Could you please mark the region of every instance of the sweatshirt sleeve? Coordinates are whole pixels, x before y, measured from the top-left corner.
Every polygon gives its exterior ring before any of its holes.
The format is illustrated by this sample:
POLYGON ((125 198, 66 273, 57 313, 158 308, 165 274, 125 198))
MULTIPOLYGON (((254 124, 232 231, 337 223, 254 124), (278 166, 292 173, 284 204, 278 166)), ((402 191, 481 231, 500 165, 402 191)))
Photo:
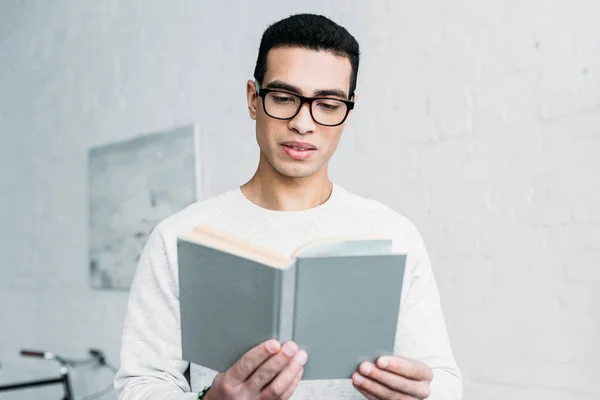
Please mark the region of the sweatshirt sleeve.
POLYGON ((446 326, 442 310, 439 293, 430 262, 422 237, 415 227, 411 224, 410 244, 407 253, 405 280, 403 284, 403 289, 406 293, 401 304, 396 341, 396 354, 424 362, 432 369, 434 376, 431 386, 431 394, 428 400, 461 400, 463 390, 462 375, 457 365, 450 345, 446 326))
MULTIPOLYGON (((153 399, 176 400, 190 400, 198 398, 196 393, 190 393, 191 388, 184 374, 190 364, 182 360, 181 347, 177 272, 174 268, 175 255, 169 255, 164 236, 158 225, 150 235, 140 257, 131 288, 122 336, 120 359, 120 368, 115 377, 114 384, 119 400, 146 400, 153 399)), ((176 250, 171 246, 172 252, 176 250)))

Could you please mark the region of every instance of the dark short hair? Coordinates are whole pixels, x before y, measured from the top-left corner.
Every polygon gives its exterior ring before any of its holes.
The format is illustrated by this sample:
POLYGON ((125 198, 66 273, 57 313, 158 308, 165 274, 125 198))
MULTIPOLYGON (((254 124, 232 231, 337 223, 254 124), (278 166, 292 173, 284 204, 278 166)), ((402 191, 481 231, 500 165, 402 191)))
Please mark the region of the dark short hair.
POLYGON ((349 96, 353 95, 355 91, 359 64, 359 45, 355 38, 343 27, 324 16, 312 14, 296 14, 281 20, 269 26, 263 34, 260 44, 254 75, 255 79, 262 84, 267 67, 267 56, 270 49, 281 47, 299 47, 318 51, 322 50, 331 52, 337 55, 347 57, 352 67, 349 96))

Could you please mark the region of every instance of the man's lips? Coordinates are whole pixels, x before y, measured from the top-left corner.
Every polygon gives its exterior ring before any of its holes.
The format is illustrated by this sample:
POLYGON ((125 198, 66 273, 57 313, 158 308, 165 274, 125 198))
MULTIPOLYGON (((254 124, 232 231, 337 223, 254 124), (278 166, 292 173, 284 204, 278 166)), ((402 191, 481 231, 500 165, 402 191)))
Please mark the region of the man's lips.
POLYGON ((283 146, 291 148, 295 150, 301 150, 299 151, 306 150, 316 150, 315 146, 309 143, 296 141, 287 141, 280 144, 283 146))
POLYGON ((305 160, 316 152, 316 147, 310 144, 301 142, 285 142, 281 143, 281 147, 287 155, 296 160, 305 160))

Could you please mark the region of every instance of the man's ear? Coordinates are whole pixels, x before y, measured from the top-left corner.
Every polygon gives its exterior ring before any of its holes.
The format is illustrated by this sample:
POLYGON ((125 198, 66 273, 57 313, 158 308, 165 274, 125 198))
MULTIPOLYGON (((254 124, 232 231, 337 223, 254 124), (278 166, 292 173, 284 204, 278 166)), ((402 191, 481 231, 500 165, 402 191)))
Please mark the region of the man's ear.
POLYGON ((255 82, 252 80, 248 80, 246 89, 248 108, 249 114, 252 120, 256 120, 258 98, 256 90, 255 82))

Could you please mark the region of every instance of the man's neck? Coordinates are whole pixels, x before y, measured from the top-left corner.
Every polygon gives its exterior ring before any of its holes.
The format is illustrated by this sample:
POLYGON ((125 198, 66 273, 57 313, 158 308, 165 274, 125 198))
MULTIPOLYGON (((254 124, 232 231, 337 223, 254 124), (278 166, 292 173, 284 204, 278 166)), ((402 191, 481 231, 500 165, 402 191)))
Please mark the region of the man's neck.
POLYGON ((265 177, 259 168, 253 177, 246 183, 240 187, 241 191, 248 200, 263 208, 280 211, 297 211, 310 209, 321 205, 327 201, 331 194, 333 185, 326 173, 300 179, 287 177, 281 175, 265 177))

